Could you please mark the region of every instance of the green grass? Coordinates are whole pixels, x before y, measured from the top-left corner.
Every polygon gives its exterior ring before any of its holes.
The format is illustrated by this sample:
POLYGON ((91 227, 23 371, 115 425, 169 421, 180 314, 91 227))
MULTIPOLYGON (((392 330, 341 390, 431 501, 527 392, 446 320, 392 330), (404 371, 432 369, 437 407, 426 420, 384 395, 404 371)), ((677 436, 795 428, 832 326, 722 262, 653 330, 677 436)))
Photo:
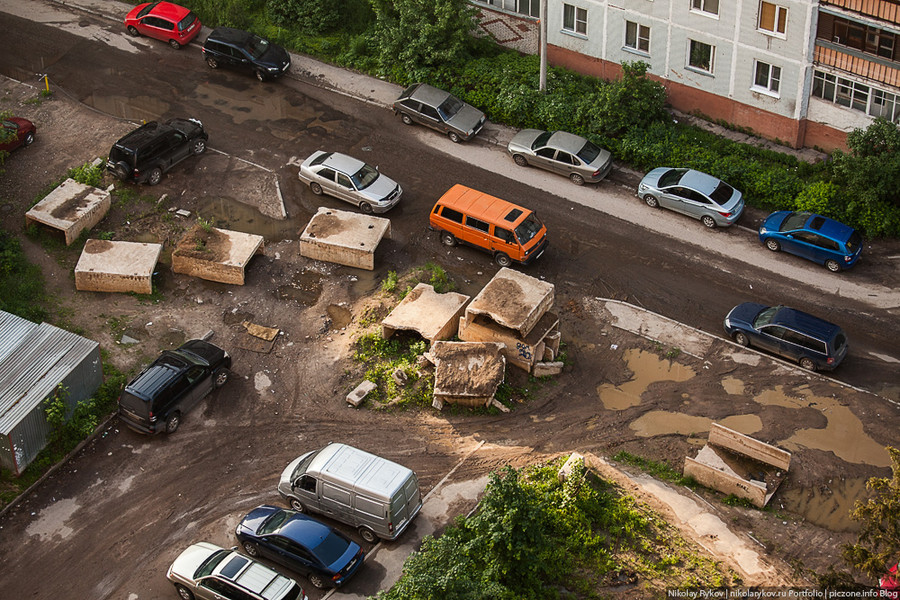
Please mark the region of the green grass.
POLYGON ((672 467, 667 463, 654 461, 643 457, 632 454, 626 451, 621 451, 612 457, 612 460, 636 467, 649 474, 657 478, 679 485, 684 485, 690 487, 695 487, 699 485, 692 477, 686 477, 680 472, 672 467))

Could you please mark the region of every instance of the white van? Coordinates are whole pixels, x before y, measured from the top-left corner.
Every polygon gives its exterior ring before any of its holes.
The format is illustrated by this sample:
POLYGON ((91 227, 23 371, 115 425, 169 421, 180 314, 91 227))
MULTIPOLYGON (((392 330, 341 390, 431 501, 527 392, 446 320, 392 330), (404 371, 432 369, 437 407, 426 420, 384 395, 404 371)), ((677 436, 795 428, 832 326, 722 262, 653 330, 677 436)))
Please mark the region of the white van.
POLYGON ((365 541, 372 543, 378 538, 392 540, 400 535, 423 506, 416 475, 412 470, 385 459, 344 444, 332 443, 319 450, 304 454, 289 464, 282 473, 278 487, 279 494, 297 511, 321 513, 338 521, 354 526, 365 541))

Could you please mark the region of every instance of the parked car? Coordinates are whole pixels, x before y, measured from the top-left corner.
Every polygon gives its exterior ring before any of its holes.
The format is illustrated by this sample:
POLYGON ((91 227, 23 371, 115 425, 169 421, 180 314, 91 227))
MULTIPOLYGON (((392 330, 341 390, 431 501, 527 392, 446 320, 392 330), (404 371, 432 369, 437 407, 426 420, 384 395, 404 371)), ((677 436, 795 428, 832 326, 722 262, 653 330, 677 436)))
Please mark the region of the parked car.
POLYGON ((211 68, 226 67, 239 69, 252 72, 261 81, 281 76, 288 71, 291 63, 289 54, 281 47, 257 35, 242 30, 226 27, 218 27, 212 31, 202 46, 202 52, 207 65, 211 68))
POLYGON ((178 49, 194 40, 201 30, 201 24, 199 18, 188 9, 172 3, 164 2, 143 3, 136 6, 125 16, 124 23, 129 34, 135 37, 142 35, 168 42, 174 49, 178 49))
POLYGON ((654 169, 645 175, 638 187, 638 195, 650 208, 664 207, 700 220, 708 228, 731 225, 738 220, 744 210, 744 203, 741 192, 722 181, 707 174, 690 169, 661 167, 654 169))
POLYGON ((236 535, 245 552, 252 557, 265 557, 307 577, 312 585, 319 589, 328 586, 338 587, 347 581, 361 566, 365 555, 360 546, 345 537, 341 533, 310 517, 298 512, 267 505, 262 505, 251 511, 237 526, 236 535))
POLYGON ((117 141, 111 148, 106 168, 120 180, 155 185, 161 181, 163 175, 187 157, 205 152, 208 136, 200 120, 175 118, 163 123, 153 121, 146 123, 117 141))
POLYGON ((394 114, 400 114, 402 121, 408 125, 418 123, 447 134, 452 142, 457 142, 471 139, 483 128, 486 118, 483 112, 469 105, 447 92, 426 84, 418 83, 408 87, 392 105, 394 114))
POLYGON ((305 453, 290 463, 282 472, 277 491, 295 510, 302 512, 318 512, 355 527, 365 541, 373 543, 379 538, 390 540, 396 539, 416 516, 423 505, 416 474, 409 468, 345 444, 332 443, 321 449, 305 453))
POLYGON ((518 132, 508 144, 508 151, 518 166, 535 166, 567 176, 577 185, 582 185, 586 182, 595 183, 606 177, 612 166, 612 156, 610 152, 599 147, 583 137, 562 131, 551 132, 533 129, 526 129, 518 132))
POLYGON ((807 370, 831 370, 837 367, 847 354, 848 344, 846 336, 840 327, 804 312, 783 306, 770 306, 748 302, 734 307, 727 315, 724 322, 725 331, 741 346, 752 346, 770 352, 797 363, 807 370))
POLYGON ((36 129, 35 125, 27 119, 19 117, 10 117, 0 123, 2 130, 2 135, 0 135, 0 140, 6 139, 6 141, 0 141, 0 151, 5 151, 10 152, 18 148, 30 145, 35 140, 36 129))
POLYGON ((226 351, 204 340, 192 340, 171 351, 163 351, 159 357, 124 388, 118 401, 118 415, 129 428, 142 433, 173 433, 179 426, 183 415, 213 390, 224 385, 229 377, 231 358, 226 351))
POLYGON ((777 211, 768 216, 759 228, 759 238, 770 250, 777 252, 782 250, 823 265, 834 273, 852 267, 860 258, 862 247, 862 236, 853 228, 826 217, 808 212, 777 211))
POLYGON ((309 600, 299 584, 264 565, 239 554, 232 549, 228 550, 207 542, 200 542, 190 546, 179 555, 168 569, 167 576, 173 583, 180 597, 184 600, 309 600))
POLYGON ((327 194, 356 205, 365 213, 382 213, 387 211, 398 203, 402 194, 402 189, 396 182, 380 173, 377 168, 347 155, 335 152, 316 151, 302 163, 299 172, 299 179, 309 185, 311 191, 316 195, 327 194))

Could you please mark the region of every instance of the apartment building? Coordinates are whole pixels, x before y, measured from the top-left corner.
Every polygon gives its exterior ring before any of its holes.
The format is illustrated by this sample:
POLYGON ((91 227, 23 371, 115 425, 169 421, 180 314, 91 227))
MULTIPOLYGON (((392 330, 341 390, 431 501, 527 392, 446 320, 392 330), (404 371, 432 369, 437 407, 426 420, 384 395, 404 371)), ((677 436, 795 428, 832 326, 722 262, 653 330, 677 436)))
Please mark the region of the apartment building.
MULTIPOLYGON (((720 0, 548 0, 548 56, 550 63, 607 79, 619 76, 622 61, 643 60, 650 65, 650 74, 667 87, 669 102, 677 109, 748 128, 762 136, 796 146, 843 147, 848 132, 880 115, 900 119, 900 61, 900 36, 894 45, 894 30, 899 37, 900 0, 735 0, 726 3, 720 0)), ((537 52, 539 0, 485 0, 472 2, 481 10, 482 29, 502 43, 526 52, 537 52)))

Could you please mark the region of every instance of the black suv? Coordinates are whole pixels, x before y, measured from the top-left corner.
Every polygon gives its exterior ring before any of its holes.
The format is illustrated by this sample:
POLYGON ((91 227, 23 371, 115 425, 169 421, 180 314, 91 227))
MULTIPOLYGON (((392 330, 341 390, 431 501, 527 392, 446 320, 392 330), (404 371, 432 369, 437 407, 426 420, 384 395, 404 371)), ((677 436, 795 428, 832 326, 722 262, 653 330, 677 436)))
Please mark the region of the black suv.
POLYGON ((175 118, 163 123, 153 121, 145 124, 118 140, 110 151, 106 168, 121 180, 156 185, 161 181, 162 175, 188 156, 202 154, 206 150, 208 135, 199 120, 175 118))
POLYGON ((142 433, 173 433, 179 426, 182 414, 185 413, 214 389, 222 386, 228 380, 231 358, 226 351, 208 342, 201 340, 190 340, 174 351, 164 351, 156 360, 125 387, 118 401, 118 414, 129 428, 142 433))
POLYGON ((209 67, 215 69, 221 66, 237 68, 252 71, 260 81, 283 75, 290 68, 290 57, 284 49, 254 34, 242 30, 225 27, 218 27, 208 36, 202 48, 203 55, 209 67))

